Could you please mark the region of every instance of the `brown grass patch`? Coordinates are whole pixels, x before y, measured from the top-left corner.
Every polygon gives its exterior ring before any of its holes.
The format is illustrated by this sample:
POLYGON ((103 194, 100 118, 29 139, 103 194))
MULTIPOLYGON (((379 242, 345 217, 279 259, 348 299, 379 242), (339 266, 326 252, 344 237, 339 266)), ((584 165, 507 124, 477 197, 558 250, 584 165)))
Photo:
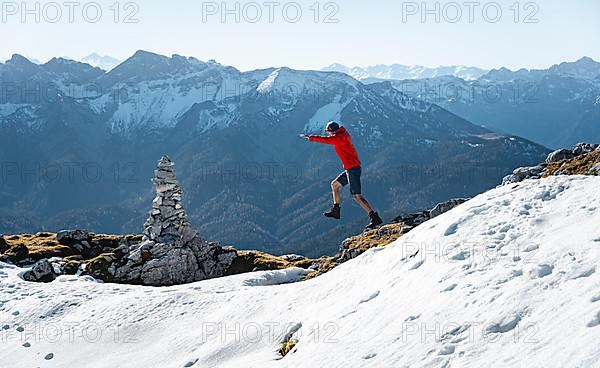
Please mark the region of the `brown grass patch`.
POLYGON ((26 246, 29 251, 28 257, 36 261, 44 258, 61 257, 66 257, 75 255, 76 252, 70 247, 59 244, 56 238, 56 234, 48 233, 39 233, 35 235, 31 234, 15 235, 4 238, 9 246, 8 254, 11 248, 20 244, 26 246))
POLYGON ((387 246, 405 234, 401 229, 406 226, 401 223, 383 225, 381 228, 369 231, 357 236, 350 238, 345 242, 344 247, 352 249, 355 248, 367 250, 371 248, 387 246))
POLYGON ((594 151, 589 153, 581 155, 571 159, 561 161, 548 164, 546 172, 541 177, 546 177, 554 175, 584 175, 594 166, 598 163, 600 163, 600 151, 594 151))

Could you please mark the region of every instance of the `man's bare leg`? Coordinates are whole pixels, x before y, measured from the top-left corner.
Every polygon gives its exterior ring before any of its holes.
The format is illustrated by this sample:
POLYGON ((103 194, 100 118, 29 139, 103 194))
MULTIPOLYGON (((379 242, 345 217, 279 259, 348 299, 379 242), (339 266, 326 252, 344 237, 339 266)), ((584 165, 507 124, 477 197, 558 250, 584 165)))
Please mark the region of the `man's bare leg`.
POLYGON ((342 185, 336 180, 331 183, 331 185, 334 205, 339 205, 341 201, 341 191, 342 185))
POLYGON ((340 207, 341 193, 340 193, 342 185, 338 182, 334 180, 331 184, 332 191, 334 204, 331 210, 327 212, 325 212, 323 216, 336 219, 340 219, 341 217, 340 207))
POLYGON ((360 194, 358 194, 353 196, 355 200, 368 214, 372 214, 374 211, 373 209, 365 197, 360 194))
POLYGON ((354 195, 354 198, 359 205, 369 214, 371 221, 366 227, 367 230, 372 230, 383 224, 383 222, 378 213, 374 211, 369 203, 362 195, 358 194, 359 195, 354 195))

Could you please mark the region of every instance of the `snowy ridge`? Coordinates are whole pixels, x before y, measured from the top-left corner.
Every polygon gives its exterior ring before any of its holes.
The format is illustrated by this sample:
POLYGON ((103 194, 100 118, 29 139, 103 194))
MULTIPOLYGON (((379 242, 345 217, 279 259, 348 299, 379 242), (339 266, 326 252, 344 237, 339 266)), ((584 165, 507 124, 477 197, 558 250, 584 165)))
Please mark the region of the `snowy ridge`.
POLYGON ((397 64, 389 65, 378 65, 363 67, 349 67, 339 64, 334 64, 322 69, 326 71, 336 71, 345 73, 361 81, 377 79, 382 80, 397 80, 414 79, 431 78, 443 76, 452 76, 462 78, 466 80, 475 80, 488 72, 486 70, 474 67, 462 66, 443 66, 431 68, 417 65, 409 66, 397 64))
POLYGON ((283 67, 274 70, 257 88, 257 92, 262 93, 276 92, 283 93, 287 95, 312 93, 315 94, 332 89, 332 85, 337 83, 346 84, 355 88, 360 84, 357 80, 343 73, 331 72, 305 71, 298 71, 283 67))
POLYGON ((117 66, 122 62, 119 60, 110 56, 102 56, 96 53, 93 53, 81 59, 80 61, 88 64, 95 67, 98 67, 106 71, 109 71, 117 66))
POLYGON ((305 127, 305 132, 322 132, 323 128, 323 123, 330 121, 341 121, 341 116, 342 112, 348 105, 352 100, 348 99, 342 101, 342 95, 338 95, 334 98, 334 102, 325 105, 316 111, 315 115, 310 119, 308 123, 305 127))
POLYGON ((281 69, 277 69, 271 73, 268 78, 263 81, 257 88, 257 92, 262 93, 267 93, 272 91, 274 87, 275 81, 279 75, 279 73, 281 69))
POLYGON ((4 341, 0 359, 15 368, 35 366, 54 367, 76 366, 85 360, 85 367, 445 367, 599 367, 600 357, 597 342, 600 337, 600 277, 597 268, 600 261, 600 199, 597 195, 600 179, 596 177, 563 176, 523 182, 494 189, 424 224, 386 248, 373 249, 316 279, 288 285, 271 285, 296 280, 302 270, 246 274, 177 287, 155 288, 93 283, 84 278, 62 277, 60 281, 46 285, 26 283, 18 278, 18 269, 0 264, 0 312, 4 318, 4 341), (35 326, 62 328, 62 339, 34 339, 35 326), (296 347, 282 359, 278 354, 279 344, 290 337, 298 340, 296 347), (104 332, 100 338, 83 337, 82 330, 92 324, 104 332), (118 323, 123 333, 115 339, 114 326, 118 323), (73 342, 69 342, 68 328, 73 328, 73 342))
MULTIPOLYGON (((109 110, 114 103, 114 96, 127 96, 118 103, 109 122, 112 131, 127 135, 140 128, 169 128, 175 126, 183 114, 189 111, 193 105, 209 101, 220 102, 227 99, 235 99, 240 100, 242 95, 248 92, 253 82, 251 78, 244 78, 239 74, 221 68, 209 66, 206 70, 168 79, 142 82, 134 86, 118 86, 116 90, 88 102, 93 112, 100 113, 109 110)), ((210 122, 202 122, 204 127, 211 125, 210 122)), ((211 126, 217 128, 219 124, 211 126)))

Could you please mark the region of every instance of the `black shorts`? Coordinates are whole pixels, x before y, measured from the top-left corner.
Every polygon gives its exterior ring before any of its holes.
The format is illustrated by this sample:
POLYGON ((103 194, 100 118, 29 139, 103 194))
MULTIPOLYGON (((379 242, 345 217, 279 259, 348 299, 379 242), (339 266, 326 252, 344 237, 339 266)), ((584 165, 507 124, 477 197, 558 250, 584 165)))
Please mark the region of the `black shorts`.
POLYGON ((350 184, 350 192, 354 195, 361 194, 361 183, 360 179, 361 175, 361 166, 356 167, 352 168, 341 173, 335 180, 343 186, 350 184))

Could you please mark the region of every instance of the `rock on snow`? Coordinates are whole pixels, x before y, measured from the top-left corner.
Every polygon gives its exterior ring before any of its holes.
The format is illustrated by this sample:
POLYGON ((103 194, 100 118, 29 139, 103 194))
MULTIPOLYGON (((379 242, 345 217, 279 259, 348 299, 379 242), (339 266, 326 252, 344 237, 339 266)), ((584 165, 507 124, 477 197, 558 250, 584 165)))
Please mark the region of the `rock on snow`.
POLYGON ((244 274, 185 285, 160 288, 96 283, 84 278, 61 276, 53 284, 30 284, 19 278, 15 267, 0 263, 0 330, 3 335, 0 362, 10 362, 10 367, 64 367, 84 365, 88 367, 481 367, 600 367, 600 276, 597 269, 600 264, 600 177, 559 176, 500 187, 485 193, 425 223, 386 248, 375 248, 317 278, 295 284, 273 285, 298 279, 302 270, 244 274), (277 353, 281 343, 291 338, 298 342, 292 351, 282 359, 277 353), (36 339, 35 331, 44 333, 36 339))

